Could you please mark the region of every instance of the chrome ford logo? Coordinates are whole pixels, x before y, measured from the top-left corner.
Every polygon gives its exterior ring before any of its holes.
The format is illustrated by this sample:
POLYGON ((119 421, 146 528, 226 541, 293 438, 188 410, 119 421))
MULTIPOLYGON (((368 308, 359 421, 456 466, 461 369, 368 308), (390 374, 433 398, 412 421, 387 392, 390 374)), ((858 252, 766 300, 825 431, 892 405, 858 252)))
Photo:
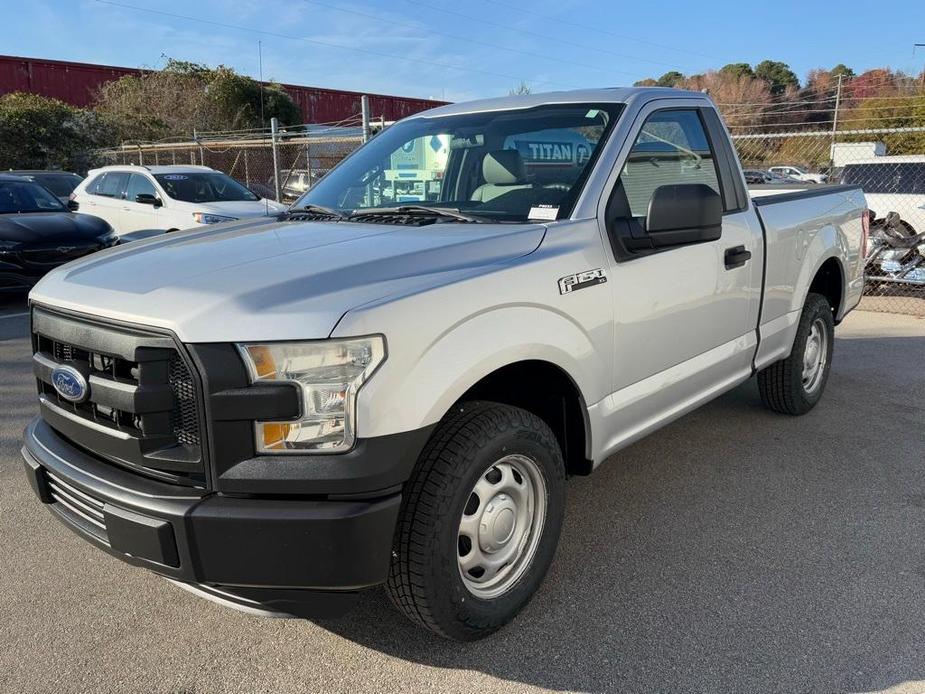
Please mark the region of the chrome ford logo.
POLYGON ((77 403, 84 401, 87 397, 89 393, 89 386, 83 374, 75 368, 70 366, 63 365, 54 369, 51 376, 52 384, 59 395, 66 400, 77 403))

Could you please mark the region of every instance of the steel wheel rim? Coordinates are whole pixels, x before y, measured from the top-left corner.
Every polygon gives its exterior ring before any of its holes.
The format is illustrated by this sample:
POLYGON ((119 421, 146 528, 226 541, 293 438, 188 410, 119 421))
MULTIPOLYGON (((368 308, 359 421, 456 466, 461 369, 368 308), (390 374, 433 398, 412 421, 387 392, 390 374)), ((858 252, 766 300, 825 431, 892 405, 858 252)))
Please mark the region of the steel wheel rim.
POLYGON ((816 318, 811 325, 804 349, 802 375, 802 383, 805 393, 812 394, 820 387, 825 370, 825 365, 827 361, 829 342, 825 324, 822 318, 816 318))
POLYGON ((545 521, 547 506, 547 496, 545 479, 536 461, 524 455, 513 454, 505 456, 488 466, 482 473, 471 490, 461 517, 457 534, 457 558, 460 575, 468 591, 476 597, 487 599, 498 597, 511 589, 526 571, 535 556, 545 521))

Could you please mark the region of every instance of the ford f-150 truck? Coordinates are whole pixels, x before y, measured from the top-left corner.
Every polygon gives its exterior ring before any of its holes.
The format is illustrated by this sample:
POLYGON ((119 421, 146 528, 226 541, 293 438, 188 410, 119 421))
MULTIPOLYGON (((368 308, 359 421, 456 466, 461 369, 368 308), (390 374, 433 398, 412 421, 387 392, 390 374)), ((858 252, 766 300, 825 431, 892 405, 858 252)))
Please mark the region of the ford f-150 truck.
POLYGON ((40 414, 26 428, 22 453, 34 492, 60 520, 101 549, 214 600, 250 611, 330 616, 346 610, 361 590, 382 584, 399 611, 442 636, 465 640, 485 636, 512 619, 536 591, 553 559, 563 518, 566 477, 588 474, 619 450, 755 375, 763 402, 775 412, 800 416, 819 402, 831 367, 835 326, 859 302, 868 218, 861 190, 848 186, 816 186, 812 190, 750 198, 729 136, 708 95, 668 89, 617 88, 512 97, 445 106, 402 120, 371 140, 318 182, 279 218, 231 222, 104 251, 51 272, 31 293, 31 326, 40 414), (443 151, 439 156, 415 157, 420 147, 443 151))

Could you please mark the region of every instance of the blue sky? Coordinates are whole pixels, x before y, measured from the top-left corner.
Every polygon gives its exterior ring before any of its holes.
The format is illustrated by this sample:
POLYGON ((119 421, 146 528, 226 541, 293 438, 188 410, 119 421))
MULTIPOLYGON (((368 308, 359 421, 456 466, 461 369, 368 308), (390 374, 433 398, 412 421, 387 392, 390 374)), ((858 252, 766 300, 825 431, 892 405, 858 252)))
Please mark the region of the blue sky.
POLYGON ((4 18, 0 31, 0 53, 138 67, 160 67, 167 56, 211 64, 226 64, 247 75, 258 76, 258 40, 263 42, 263 76, 290 83, 453 100, 504 94, 523 80, 535 91, 592 86, 624 85, 674 69, 690 74, 731 62, 755 63, 765 58, 788 62, 802 80, 809 69, 843 62, 858 70, 888 66, 918 73, 925 64, 925 48, 913 55, 913 43, 925 43, 925 2, 918 0, 870 3, 851 0, 820 2, 706 0, 693 3, 581 0, 170 0, 0 0, 4 18), (157 9, 160 15, 135 8, 157 9))

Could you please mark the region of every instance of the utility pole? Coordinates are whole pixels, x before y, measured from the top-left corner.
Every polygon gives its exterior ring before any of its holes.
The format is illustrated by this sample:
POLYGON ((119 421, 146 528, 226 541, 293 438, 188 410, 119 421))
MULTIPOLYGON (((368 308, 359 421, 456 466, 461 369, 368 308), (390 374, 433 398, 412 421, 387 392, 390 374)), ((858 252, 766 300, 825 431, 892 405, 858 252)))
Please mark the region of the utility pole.
MULTIPOLYGON (((914 43, 913 46, 913 55, 914 57, 918 48, 925 48, 925 43, 914 43)), ((923 68, 921 75, 921 80, 923 88, 925 88, 925 65, 923 68)))
POLYGON ((834 158, 838 121, 839 110, 842 92, 843 74, 839 74, 837 77, 837 87, 835 104, 834 109, 833 122, 830 149, 830 153, 829 176, 834 166, 834 158))
POLYGON ((262 59, 262 41, 258 41, 259 80, 259 98, 260 112, 261 128, 265 128, 266 124, 264 112, 264 95, 263 90, 264 86, 263 82, 262 59))
POLYGON ((275 117, 271 117, 271 139, 273 170, 273 176, 275 192, 275 198, 278 203, 280 200, 280 193, 279 170, 277 143, 278 133, 278 119, 275 117))

